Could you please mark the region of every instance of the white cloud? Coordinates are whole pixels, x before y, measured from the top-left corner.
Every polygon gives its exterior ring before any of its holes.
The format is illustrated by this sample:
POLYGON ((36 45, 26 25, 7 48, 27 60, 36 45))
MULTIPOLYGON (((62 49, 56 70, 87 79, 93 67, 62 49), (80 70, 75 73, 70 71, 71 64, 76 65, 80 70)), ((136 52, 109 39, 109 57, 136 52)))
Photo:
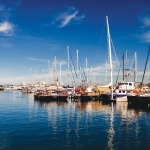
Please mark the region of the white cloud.
POLYGON ((73 21, 77 22, 78 20, 78 22, 83 20, 85 18, 84 14, 81 16, 77 16, 78 12, 74 7, 69 7, 69 9, 65 12, 64 12, 57 17, 56 18, 54 22, 51 24, 57 24, 58 23, 60 28, 61 28, 68 25, 71 21, 73 21))
POLYGON ((63 15, 62 18, 61 24, 60 27, 63 27, 67 25, 71 20, 71 19, 75 18, 78 13, 78 11, 74 12, 74 13, 69 15, 67 14, 63 15))
POLYGON ((0 34, 7 36, 9 36, 13 35, 14 29, 15 29, 15 25, 9 21, 9 19, 11 15, 10 10, 11 12, 11 8, 6 8, 4 5, 0 4, 0 34))
POLYGON ((142 38, 144 42, 150 42, 150 31, 147 32, 142 35, 142 38))
POLYGON ((136 36, 141 39, 142 39, 143 42, 150 42, 150 16, 141 16, 143 17, 139 17, 139 20, 141 24, 141 26, 140 26, 142 30, 141 29, 141 34, 136 36))
POLYGON ((8 22, 2 22, 4 23, 0 23, 0 33, 4 33, 6 35, 12 35, 14 29, 14 25, 8 22))
POLYGON ((30 57, 31 58, 27 58, 28 60, 35 61, 39 61, 48 62, 46 60, 34 58, 30 57))
POLYGON ((143 26, 141 27, 150 27, 150 16, 147 16, 140 18, 140 22, 141 22, 143 26))

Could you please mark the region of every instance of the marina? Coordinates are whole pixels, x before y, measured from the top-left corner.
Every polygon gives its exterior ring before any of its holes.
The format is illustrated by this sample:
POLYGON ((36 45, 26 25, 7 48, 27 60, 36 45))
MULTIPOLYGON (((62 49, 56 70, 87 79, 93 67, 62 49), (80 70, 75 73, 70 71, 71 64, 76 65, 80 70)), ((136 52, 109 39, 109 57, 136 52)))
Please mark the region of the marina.
POLYGON ((146 0, 128 1, 113 0, 87 1, 82 0, 78 1, 62 0, 64 1, 42 0, 15 0, 11 1, 7 0, 1 0, 0 5, 0 89, 0 150, 87 150, 150 150, 150 44, 150 1, 146 0))

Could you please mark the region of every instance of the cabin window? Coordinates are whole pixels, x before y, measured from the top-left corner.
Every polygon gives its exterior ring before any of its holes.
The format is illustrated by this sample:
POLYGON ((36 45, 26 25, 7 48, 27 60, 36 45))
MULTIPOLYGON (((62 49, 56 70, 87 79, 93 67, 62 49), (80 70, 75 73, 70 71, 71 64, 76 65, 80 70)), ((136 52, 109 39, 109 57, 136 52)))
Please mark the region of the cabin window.
POLYGON ((121 91, 124 93, 125 93, 125 91, 121 91))
POLYGON ((118 92, 121 93, 121 91, 118 92))
POLYGON ((132 83, 129 83, 129 86, 132 86, 132 83))

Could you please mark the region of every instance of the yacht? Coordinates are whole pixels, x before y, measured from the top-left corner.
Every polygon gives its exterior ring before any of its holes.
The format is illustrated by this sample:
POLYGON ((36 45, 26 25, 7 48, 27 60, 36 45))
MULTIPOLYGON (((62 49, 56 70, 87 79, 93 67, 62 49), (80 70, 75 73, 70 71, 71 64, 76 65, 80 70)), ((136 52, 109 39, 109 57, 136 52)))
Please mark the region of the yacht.
MULTIPOLYGON (((135 86, 134 82, 120 82, 122 83, 118 83, 118 85, 113 91, 113 99, 117 101, 128 101, 127 98, 127 93, 129 93, 135 90, 135 86)), ((111 98, 111 93, 112 95, 111 91, 103 94, 101 94, 102 99, 105 100, 110 100, 111 98)))

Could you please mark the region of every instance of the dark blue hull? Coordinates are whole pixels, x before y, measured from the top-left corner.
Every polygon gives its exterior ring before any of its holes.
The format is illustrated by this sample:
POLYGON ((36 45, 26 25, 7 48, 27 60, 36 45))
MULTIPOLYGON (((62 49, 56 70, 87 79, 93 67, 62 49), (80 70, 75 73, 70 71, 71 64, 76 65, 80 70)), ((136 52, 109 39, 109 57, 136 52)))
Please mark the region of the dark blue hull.
POLYGON ((146 96, 127 96, 128 102, 129 104, 138 105, 145 105, 146 106, 150 104, 150 97, 146 96))
POLYGON ((56 96, 46 95, 48 96, 44 95, 34 95, 34 99, 36 100, 40 100, 51 101, 63 101, 67 100, 68 95, 67 97, 67 95, 61 96, 56 96))

